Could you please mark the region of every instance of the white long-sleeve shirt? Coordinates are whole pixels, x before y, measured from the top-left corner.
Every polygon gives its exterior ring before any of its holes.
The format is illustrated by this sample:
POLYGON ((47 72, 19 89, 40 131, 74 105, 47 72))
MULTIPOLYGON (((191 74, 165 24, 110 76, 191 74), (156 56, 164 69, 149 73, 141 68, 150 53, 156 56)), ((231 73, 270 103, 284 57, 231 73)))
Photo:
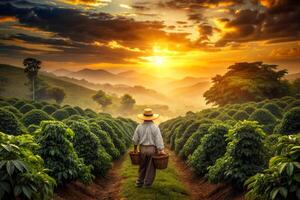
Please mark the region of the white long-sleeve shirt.
POLYGON ((134 145, 152 145, 156 146, 158 150, 160 150, 164 149, 164 145, 162 136, 160 130, 158 126, 152 122, 143 122, 143 123, 138 125, 136 129, 132 139, 134 143, 134 145))

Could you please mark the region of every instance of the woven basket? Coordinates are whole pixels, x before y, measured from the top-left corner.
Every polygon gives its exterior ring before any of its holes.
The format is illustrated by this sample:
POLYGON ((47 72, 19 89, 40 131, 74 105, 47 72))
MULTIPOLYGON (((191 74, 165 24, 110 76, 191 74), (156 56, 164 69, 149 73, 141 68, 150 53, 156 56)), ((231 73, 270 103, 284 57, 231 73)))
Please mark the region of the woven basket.
POLYGON ((140 163, 140 152, 136 152, 133 151, 129 152, 129 154, 131 159, 131 163, 134 165, 139 165, 140 163))
POLYGON ((156 169, 166 169, 168 165, 169 155, 167 154, 157 154, 159 155, 155 155, 151 158, 153 158, 154 165, 156 169))

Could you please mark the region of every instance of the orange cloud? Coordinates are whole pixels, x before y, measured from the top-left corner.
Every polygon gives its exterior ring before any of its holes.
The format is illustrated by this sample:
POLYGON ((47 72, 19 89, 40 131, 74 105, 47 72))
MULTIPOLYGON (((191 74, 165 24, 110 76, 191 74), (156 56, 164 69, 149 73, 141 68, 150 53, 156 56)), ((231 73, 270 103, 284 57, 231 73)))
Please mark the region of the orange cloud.
POLYGON ((0 23, 12 22, 16 22, 19 20, 15 17, 9 16, 3 16, 5 17, 0 17, 0 23))

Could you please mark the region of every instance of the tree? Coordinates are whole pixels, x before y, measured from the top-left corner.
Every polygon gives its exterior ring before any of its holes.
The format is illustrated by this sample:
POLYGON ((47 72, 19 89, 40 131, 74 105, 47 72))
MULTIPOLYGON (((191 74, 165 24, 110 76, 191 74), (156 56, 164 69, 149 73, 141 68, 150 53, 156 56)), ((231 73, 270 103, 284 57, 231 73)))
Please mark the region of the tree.
POLYGON ((126 94, 122 96, 121 99, 121 105, 122 109, 128 110, 132 110, 133 107, 136 102, 134 98, 133 100, 133 97, 128 94, 126 94))
POLYGON ((224 76, 218 75, 212 79, 213 85, 209 90, 204 93, 204 96, 207 102, 213 104, 222 106, 228 104, 249 102, 250 101, 260 101, 267 98, 276 98, 288 95, 291 91, 291 87, 288 81, 282 80, 282 79, 287 72, 286 70, 281 70, 277 71, 277 65, 272 65, 264 64, 261 62, 256 62, 250 63, 244 62, 246 63, 237 63, 233 65, 228 68, 228 72, 224 76))
POLYGON ((100 105, 101 105, 103 110, 104 110, 107 106, 112 104, 112 98, 105 93, 104 91, 100 90, 91 98, 95 101, 100 105))
POLYGON ((25 68, 24 72, 26 73, 31 85, 32 91, 32 100, 35 101, 35 82, 37 78, 38 72, 38 71, 41 67, 42 62, 34 58, 26 58, 25 60, 24 58, 23 64, 25 68))
POLYGON ((295 79, 292 83, 293 87, 293 88, 296 94, 300 94, 300 78, 295 79))
POLYGON ((61 88, 55 87, 51 87, 53 88, 48 89, 48 96, 56 101, 57 104, 61 104, 63 101, 66 95, 65 91, 61 88))

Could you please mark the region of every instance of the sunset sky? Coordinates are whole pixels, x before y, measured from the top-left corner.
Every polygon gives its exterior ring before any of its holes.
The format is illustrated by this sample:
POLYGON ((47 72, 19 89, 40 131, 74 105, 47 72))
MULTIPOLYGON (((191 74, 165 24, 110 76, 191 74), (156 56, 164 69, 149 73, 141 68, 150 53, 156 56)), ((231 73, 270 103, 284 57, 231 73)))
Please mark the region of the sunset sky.
POLYGON ((20 65, 25 57, 35 57, 43 61, 44 68, 48 70, 63 68, 74 70, 88 67, 93 68, 108 68, 114 70, 123 71, 130 69, 146 72, 151 70, 155 75, 181 77, 189 75, 200 76, 212 76, 218 73, 223 73, 228 66, 236 62, 245 62, 262 61, 272 64, 278 64, 282 68, 287 68, 291 73, 300 72, 300 0, 294 0, 135 0, 0 0, 0 63, 7 63, 20 65))

